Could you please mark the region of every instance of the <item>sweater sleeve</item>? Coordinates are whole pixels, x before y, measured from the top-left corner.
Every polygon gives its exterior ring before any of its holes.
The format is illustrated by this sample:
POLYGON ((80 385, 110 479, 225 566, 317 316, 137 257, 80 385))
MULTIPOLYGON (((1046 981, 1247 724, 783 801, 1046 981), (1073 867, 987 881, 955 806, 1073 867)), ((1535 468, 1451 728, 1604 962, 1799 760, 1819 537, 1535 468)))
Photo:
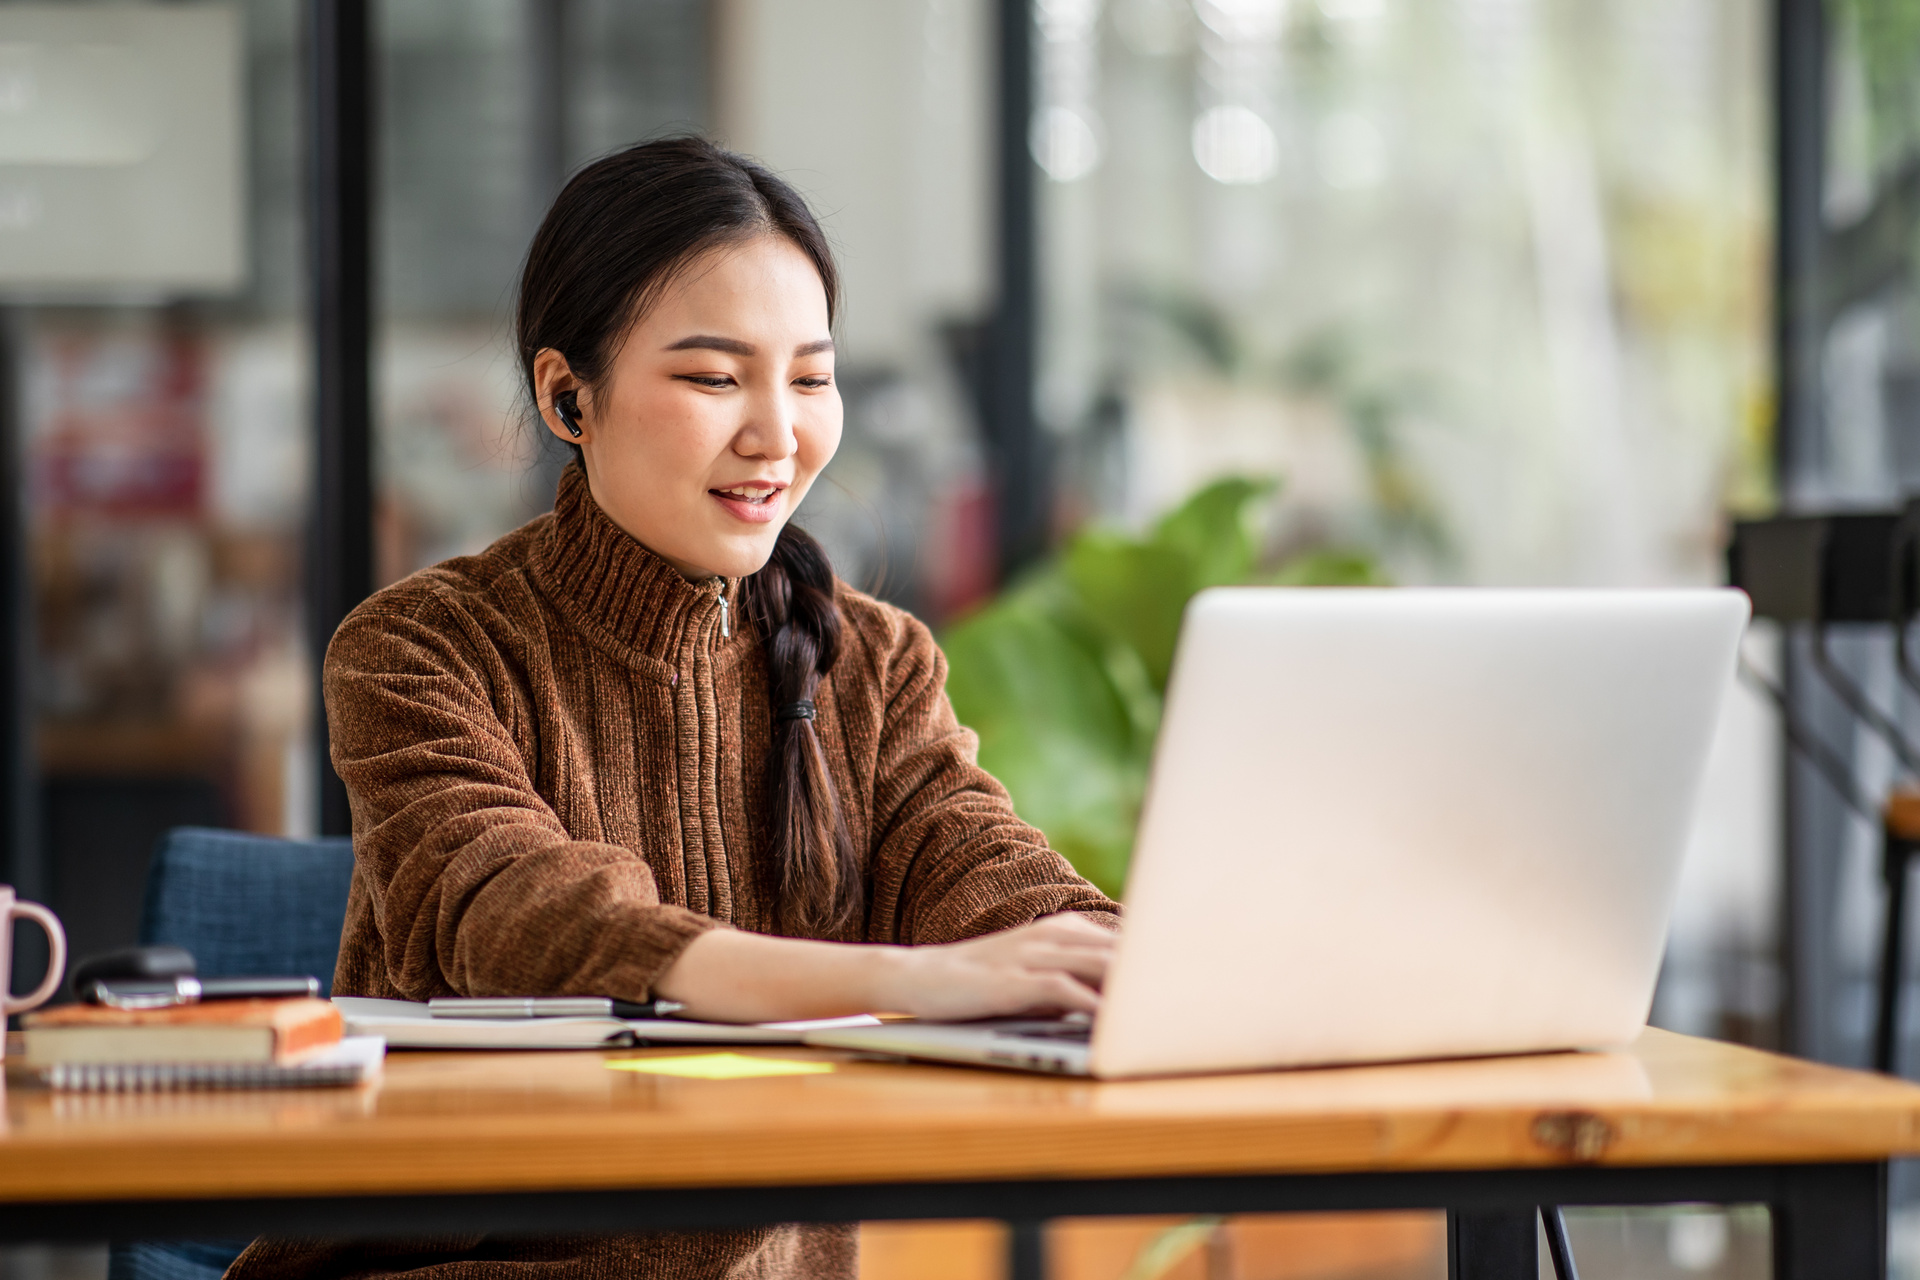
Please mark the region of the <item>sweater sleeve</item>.
POLYGON ((472 640, 458 612, 430 599, 407 611, 362 609, 345 620, 329 647, 322 676, 334 767, 346 785, 353 813, 356 878, 367 897, 384 966, 399 994, 417 1000, 439 995, 595 994, 640 999, 692 939, 719 922, 661 900, 651 870, 633 851, 614 844, 573 840, 536 788, 493 690, 506 682, 506 668, 484 643, 472 640))
POLYGON ((953 941, 1015 927, 1052 914, 1075 910, 1117 928, 1119 908, 1049 847, 1043 834, 1019 818, 1004 787, 977 764, 977 736, 959 724, 946 693, 947 660, 923 624, 903 612, 889 611, 894 622, 888 650, 879 664, 887 690, 874 797, 872 941, 923 944, 953 941))

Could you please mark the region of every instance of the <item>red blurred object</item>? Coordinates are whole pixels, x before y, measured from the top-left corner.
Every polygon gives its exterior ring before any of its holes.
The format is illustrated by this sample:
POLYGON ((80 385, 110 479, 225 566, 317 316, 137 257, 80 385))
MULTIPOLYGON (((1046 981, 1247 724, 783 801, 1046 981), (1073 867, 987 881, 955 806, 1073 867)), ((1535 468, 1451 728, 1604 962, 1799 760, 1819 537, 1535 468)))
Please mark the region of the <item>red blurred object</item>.
POLYGON ((958 483, 942 494, 930 523, 930 533, 924 545, 930 550, 925 567, 929 583, 928 600, 934 623, 940 624, 958 617, 990 598, 998 582, 994 504, 987 486, 975 478, 958 483))
POLYGON ((201 514, 206 487, 204 428, 207 357, 204 344, 191 334, 64 334, 49 339, 43 349, 41 417, 33 447, 33 504, 42 516, 59 519, 80 516, 196 518, 201 514))

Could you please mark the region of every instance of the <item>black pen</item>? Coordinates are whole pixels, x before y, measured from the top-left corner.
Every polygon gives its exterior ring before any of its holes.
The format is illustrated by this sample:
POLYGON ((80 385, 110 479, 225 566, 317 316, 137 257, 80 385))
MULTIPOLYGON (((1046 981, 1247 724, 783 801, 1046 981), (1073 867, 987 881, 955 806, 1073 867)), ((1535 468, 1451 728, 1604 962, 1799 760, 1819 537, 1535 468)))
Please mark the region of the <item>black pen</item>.
POLYGON ((500 1019, 609 1017, 625 1020, 649 1020, 665 1018, 684 1009, 683 1003, 658 999, 645 1002, 633 1002, 606 997, 496 997, 474 998, 440 997, 428 1001, 430 1016, 438 1018, 500 1019))

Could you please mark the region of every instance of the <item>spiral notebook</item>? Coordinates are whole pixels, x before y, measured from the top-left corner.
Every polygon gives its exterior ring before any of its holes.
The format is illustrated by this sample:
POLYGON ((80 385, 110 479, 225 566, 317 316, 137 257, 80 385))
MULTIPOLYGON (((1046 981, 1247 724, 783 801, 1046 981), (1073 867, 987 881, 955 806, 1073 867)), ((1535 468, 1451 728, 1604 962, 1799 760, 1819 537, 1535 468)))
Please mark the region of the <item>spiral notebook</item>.
POLYGON ((31 1072, 52 1090, 72 1092, 155 1092, 197 1090, 281 1089, 352 1086, 376 1078, 384 1062, 385 1043, 379 1036, 351 1036, 289 1063, 259 1062, 56 1063, 31 1072))

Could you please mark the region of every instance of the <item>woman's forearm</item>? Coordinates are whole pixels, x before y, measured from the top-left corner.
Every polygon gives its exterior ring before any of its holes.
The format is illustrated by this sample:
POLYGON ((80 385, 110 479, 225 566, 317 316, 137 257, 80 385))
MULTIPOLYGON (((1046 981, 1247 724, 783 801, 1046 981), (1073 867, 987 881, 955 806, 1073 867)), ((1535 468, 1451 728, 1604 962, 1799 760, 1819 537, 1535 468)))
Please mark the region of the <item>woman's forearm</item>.
POLYGON ((893 973, 900 967, 903 948, 875 945, 855 945, 769 936, 730 929, 713 929, 697 937, 653 984, 654 995, 684 1003, 687 1016, 706 1020, 740 1022, 828 1018, 891 1008, 893 973))
POLYGON ((1046 1010, 1093 1012, 1113 947, 1113 933, 1070 913, 957 943, 911 947, 838 943, 776 937, 718 928, 696 937, 653 984, 653 995, 683 1003, 690 1018, 730 1022, 797 1020, 886 1011, 943 1019, 966 1019, 1046 1010))

